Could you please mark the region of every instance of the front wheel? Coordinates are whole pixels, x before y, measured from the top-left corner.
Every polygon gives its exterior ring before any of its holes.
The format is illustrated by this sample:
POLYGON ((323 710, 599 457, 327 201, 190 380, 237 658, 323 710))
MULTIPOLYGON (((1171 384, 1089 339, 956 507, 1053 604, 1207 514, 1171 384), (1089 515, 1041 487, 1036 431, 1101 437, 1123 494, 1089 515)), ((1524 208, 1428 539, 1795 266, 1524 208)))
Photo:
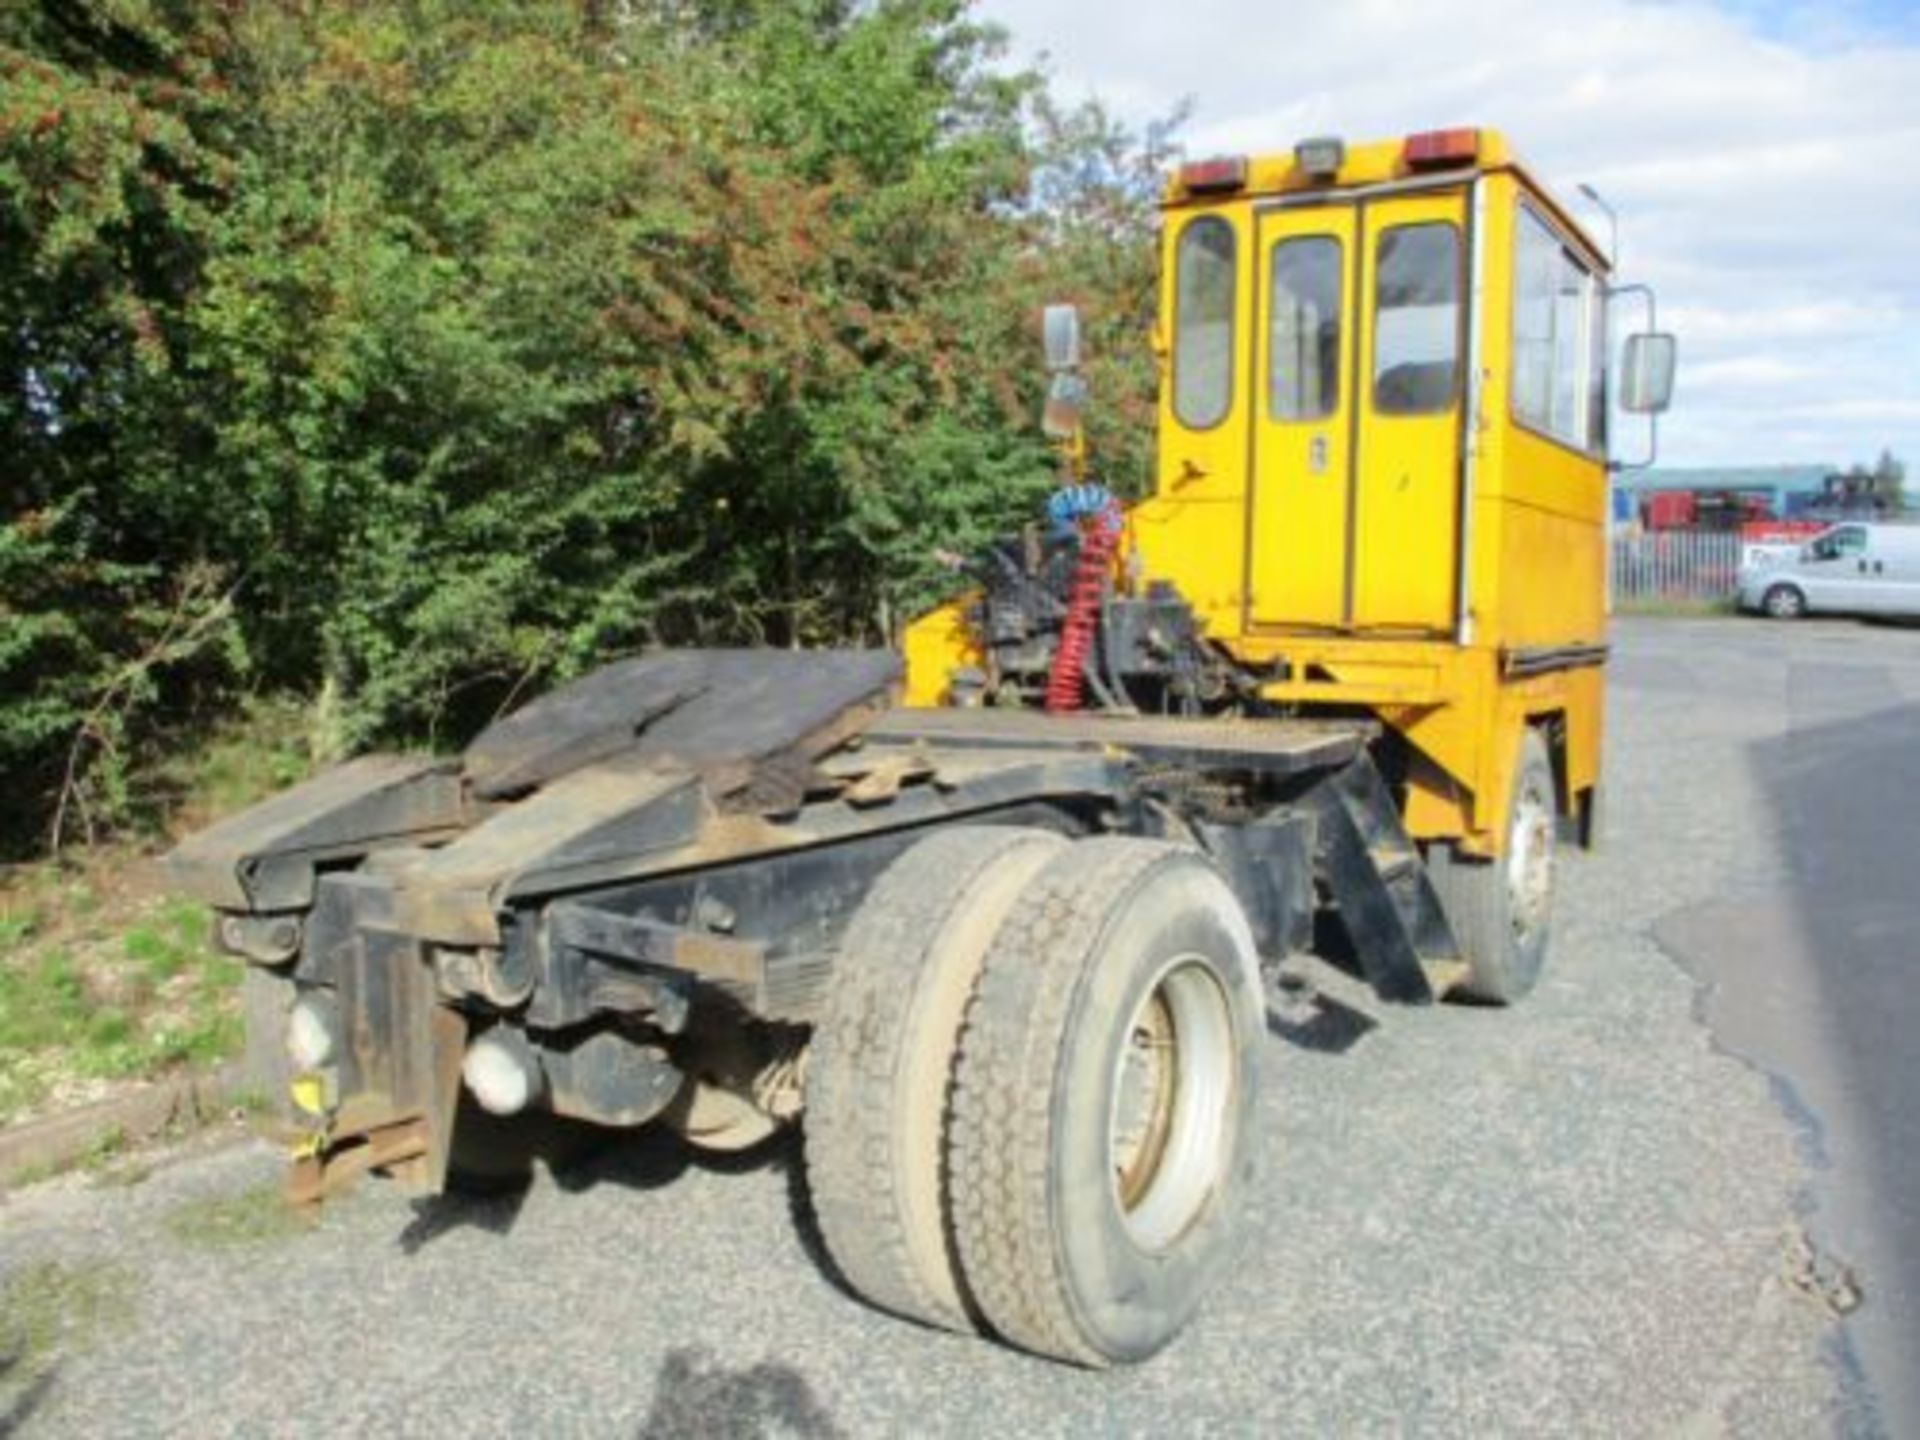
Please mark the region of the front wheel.
POLYGON ((1144 1359, 1177 1335, 1230 1262, 1251 1177, 1257 1040, 1264 1027, 1257 961, 1247 921, 1230 887, 1198 851, 1158 842, 1105 836, 1073 844, 1037 874, 1006 918, 990 951, 962 1032, 949 1148, 953 1225, 967 1283, 983 1317, 1001 1338, 1037 1353, 1095 1367, 1144 1359))
POLYGON ((1769 617, 1776 619, 1795 619, 1803 617, 1807 610, 1805 597, 1797 587, 1785 584, 1776 584, 1765 592, 1762 599, 1762 608, 1769 617))
POLYGON ((1506 819, 1504 853, 1493 861, 1462 855, 1445 844, 1435 844, 1428 854, 1428 871, 1469 969, 1457 993, 1466 998, 1503 1006, 1521 1000, 1535 987, 1543 966, 1549 940, 1555 871, 1556 785, 1546 744, 1539 730, 1529 727, 1523 735, 1506 819))

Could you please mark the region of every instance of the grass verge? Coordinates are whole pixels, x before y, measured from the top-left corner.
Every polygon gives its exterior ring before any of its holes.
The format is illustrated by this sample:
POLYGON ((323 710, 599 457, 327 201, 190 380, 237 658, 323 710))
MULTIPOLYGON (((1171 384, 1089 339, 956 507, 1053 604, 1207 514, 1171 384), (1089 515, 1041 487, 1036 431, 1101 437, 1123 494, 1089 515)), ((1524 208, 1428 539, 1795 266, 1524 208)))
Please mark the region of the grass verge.
MULTIPOLYGON (((0 1126, 104 1098, 128 1083, 213 1067, 239 1053, 243 1037, 239 993, 242 965, 211 945, 210 917, 201 905, 168 892, 156 858, 174 836, 157 832, 0 870, 0 1126)), ((313 767, 305 708, 289 704, 261 704, 159 768, 146 785, 163 796, 175 833, 185 833, 299 779, 313 767)))
POLYGON ((256 1185, 236 1193, 183 1202, 167 1213, 164 1223, 169 1232, 184 1243, 202 1248, 217 1249, 274 1242, 304 1234, 315 1228, 318 1208, 290 1205, 277 1184, 256 1185))

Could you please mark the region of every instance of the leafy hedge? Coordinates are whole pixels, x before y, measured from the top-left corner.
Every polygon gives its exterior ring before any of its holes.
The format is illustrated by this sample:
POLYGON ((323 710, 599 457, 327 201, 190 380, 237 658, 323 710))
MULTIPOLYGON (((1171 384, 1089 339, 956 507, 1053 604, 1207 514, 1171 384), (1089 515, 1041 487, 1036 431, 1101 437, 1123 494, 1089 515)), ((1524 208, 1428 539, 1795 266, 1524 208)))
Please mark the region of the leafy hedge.
POLYGON ((1059 113, 1036 75, 1008 70, 959 0, 665 0, 617 5, 374 0, 342 5, 50 1, 0 15, 0 778, 15 847, 120 823, 137 807, 142 759, 249 690, 326 695, 345 741, 458 739, 516 695, 648 643, 874 641, 941 588, 939 558, 1023 517, 1053 479, 1038 436, 1035 316, 1043 299, 1075 297, 1090 311, 1109 478, 1139 484, 1151 411, 1152 157, 1095 110, 1059 113))

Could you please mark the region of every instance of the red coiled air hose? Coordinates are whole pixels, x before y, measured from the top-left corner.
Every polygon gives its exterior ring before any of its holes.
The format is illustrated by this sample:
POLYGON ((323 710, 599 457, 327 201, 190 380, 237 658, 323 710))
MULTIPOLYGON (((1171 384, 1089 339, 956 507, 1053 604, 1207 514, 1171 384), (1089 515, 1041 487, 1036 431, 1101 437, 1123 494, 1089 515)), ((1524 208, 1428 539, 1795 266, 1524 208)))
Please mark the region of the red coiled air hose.
POLYGON ((1120 528, 1108 514, 1097 512, 1082 519, 1079 552, 1071 582, 1066 614, 1045 689, 1045 709, 1049 712, 1066 712, 1081 709, 1085 666, 1094 638, 1111 559, 1117 546, 1120 528))

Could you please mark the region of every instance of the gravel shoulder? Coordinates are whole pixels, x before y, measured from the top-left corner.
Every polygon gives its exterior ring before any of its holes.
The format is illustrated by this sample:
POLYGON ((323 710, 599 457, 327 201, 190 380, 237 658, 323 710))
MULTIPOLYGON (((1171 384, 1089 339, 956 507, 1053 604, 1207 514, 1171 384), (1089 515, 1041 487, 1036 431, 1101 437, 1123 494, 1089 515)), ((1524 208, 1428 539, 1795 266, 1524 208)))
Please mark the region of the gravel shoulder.
POLYGON ((1346 978, 1329 972, 1319 1013, 1270 1036, 1262 1117, 1268 1172, 1238 1273, 1176 1346, 1137 1371, 1092 1375, 889 1319, 848 1299, 824 1272, 793 1144, 722 1166, 646 1137, 512 1200, 411 1205, 389 1188, 369 1185, 304 1226, 276 1210, 279 1157, 260 1144, 180 1159, 130 1187, 70 1176, 0 1201, 0 1315, 28 1280, 107 1274, 112 1319, 60 1316, 0 1377, 0 1432, 214 1434, 1076 1435, 1175 1429, 1196 1433, 1814 1433, 1869 1425, 1833 1317, 1795 1283, 1810 1173, 1804 1137, 1766 1076, 1717 1049, 1696 1014, 1697 988, 1652 938, 1661 916, 1761 881, 1784 858, 1755 851, 1755 822, 1765 818, 1741 745, 1767 716, 1681 682, 1685 666, 1639 644, 1648 626, 1622 626, 1610 721, 1606 848, 1568 861, 1548 978, 1524 1008, 1387 1011, 1346 978))

